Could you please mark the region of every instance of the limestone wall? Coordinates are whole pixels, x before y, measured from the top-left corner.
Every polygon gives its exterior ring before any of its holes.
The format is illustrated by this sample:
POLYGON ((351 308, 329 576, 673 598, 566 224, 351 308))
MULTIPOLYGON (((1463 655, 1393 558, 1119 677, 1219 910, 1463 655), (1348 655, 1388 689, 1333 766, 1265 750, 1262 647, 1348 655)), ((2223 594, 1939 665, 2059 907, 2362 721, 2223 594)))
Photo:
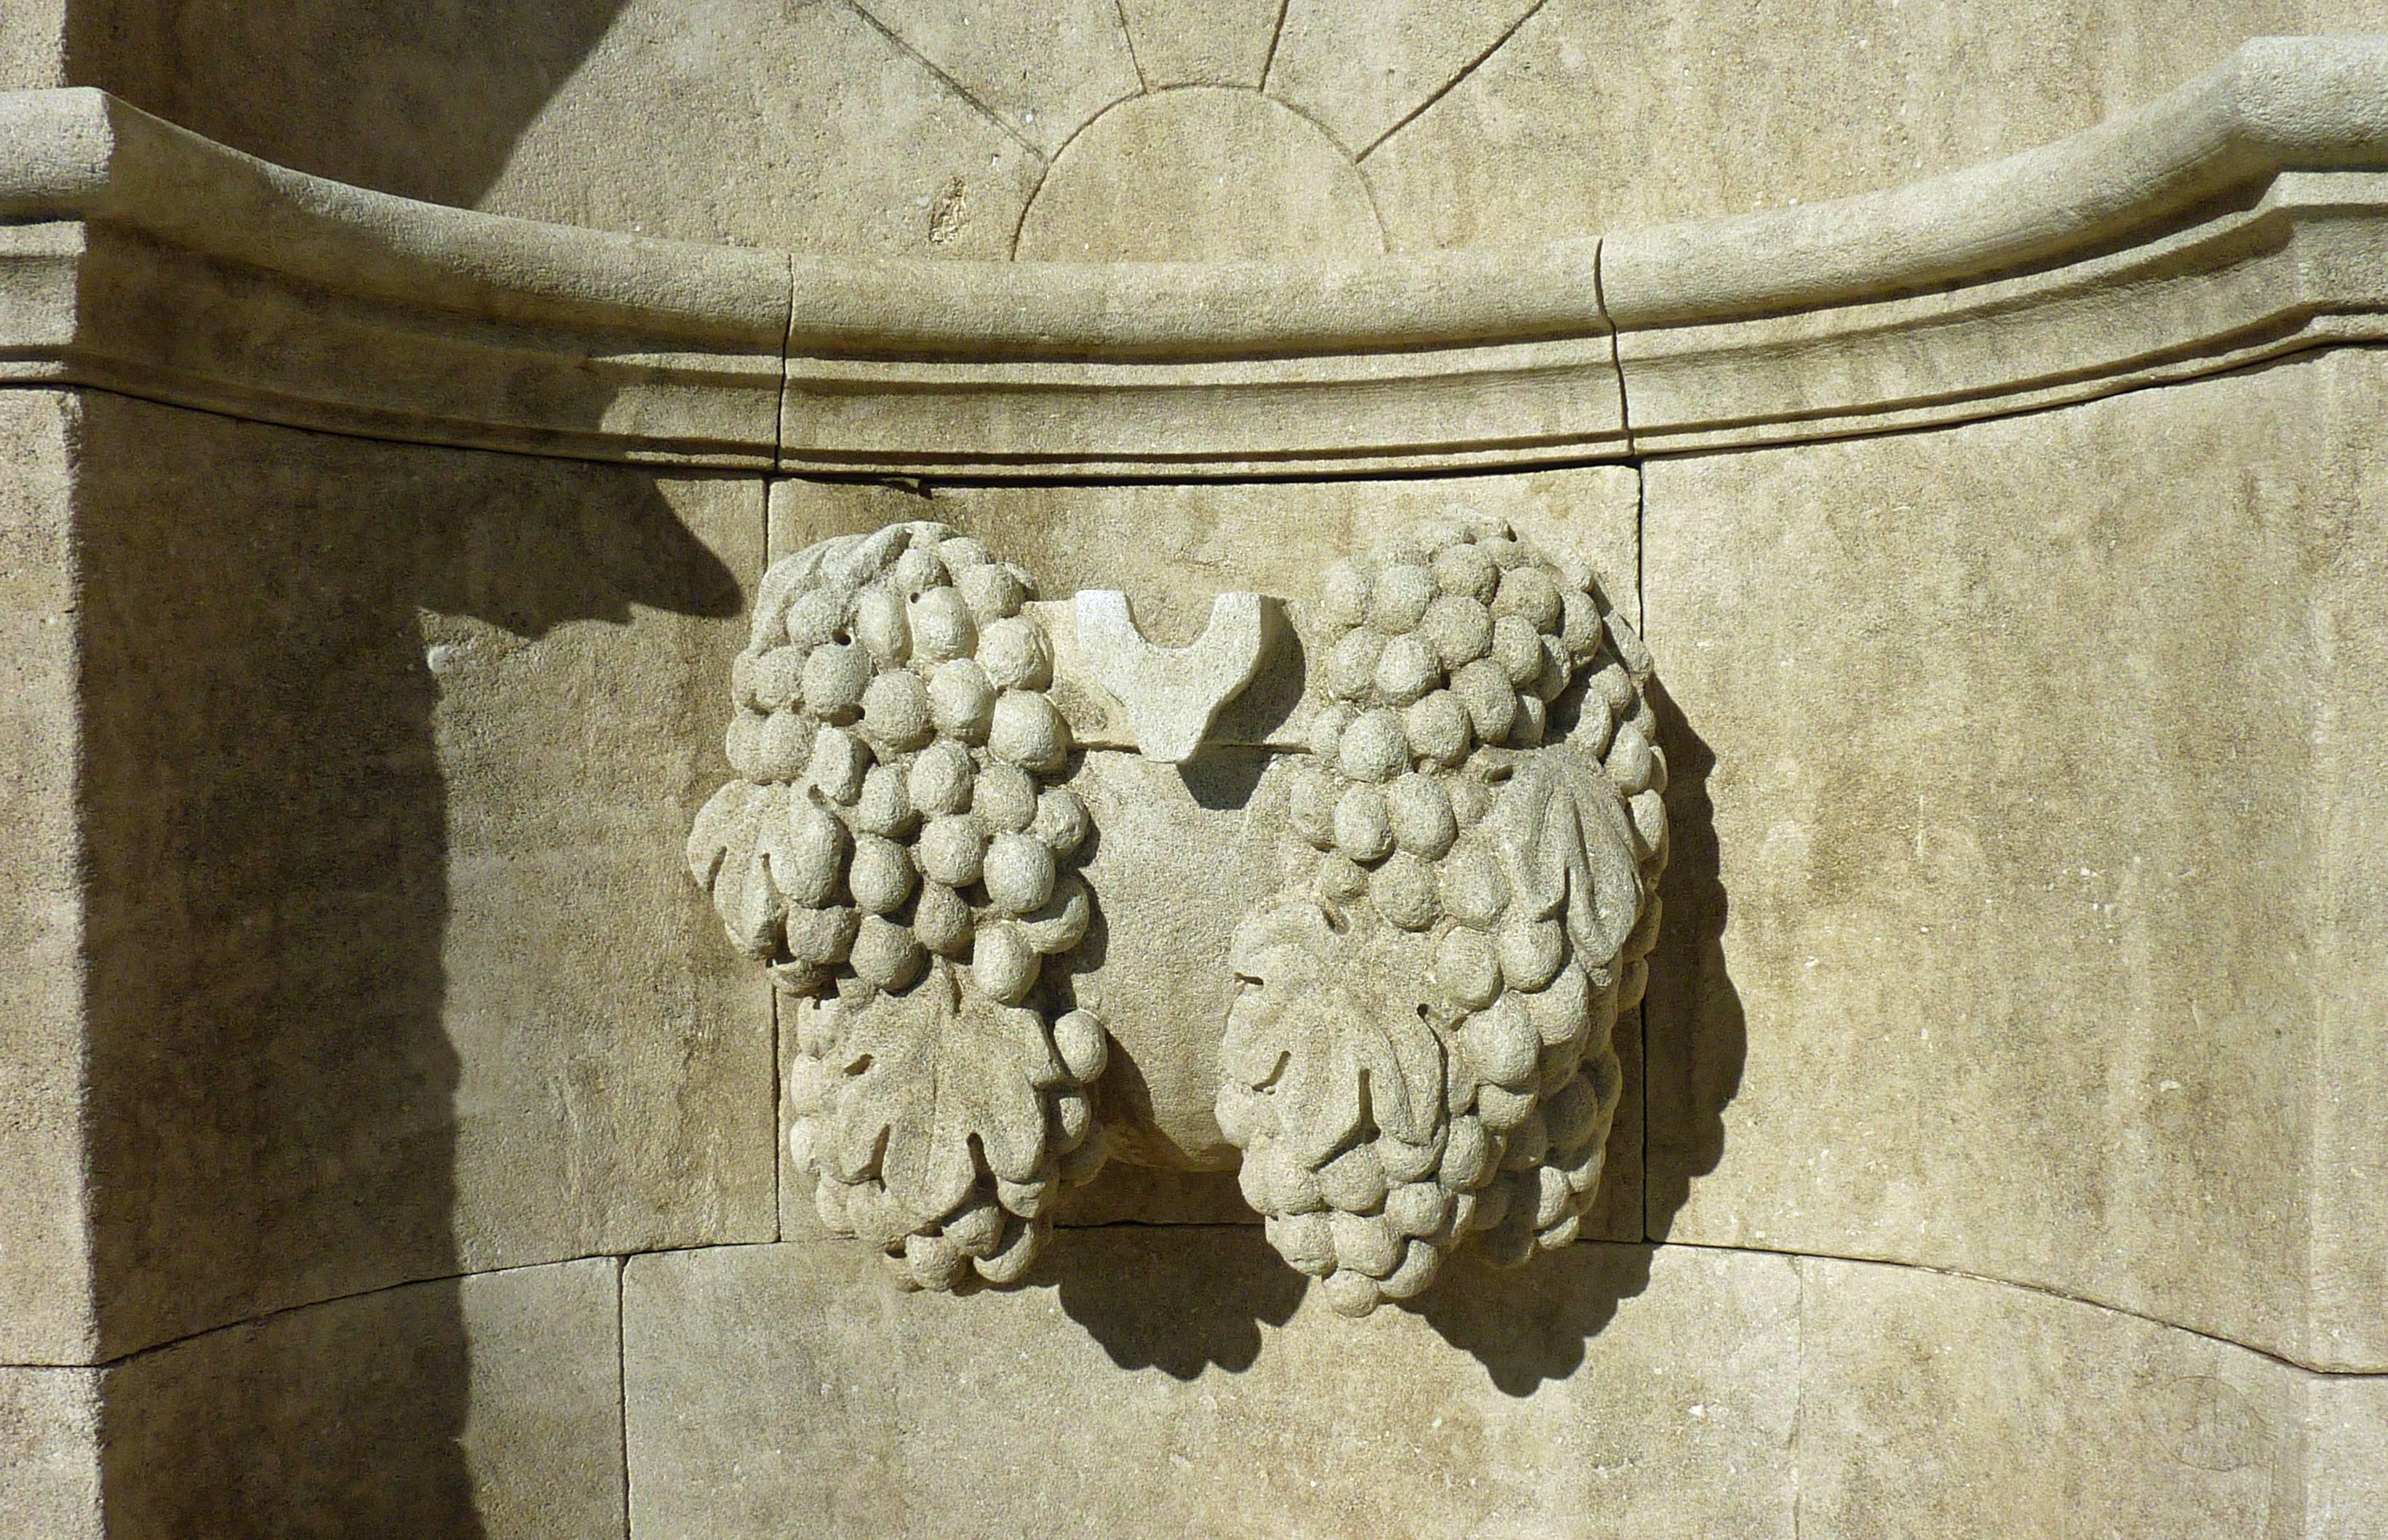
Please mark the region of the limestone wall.
POLYGON ((88 6, 2 26, 0 204, 0 1534, 885 1535, 2368 1535, 2388 1527, 2388 1028, 2382 1006, 2388 460, 2376 429, 2388 391, 2388 42, 2263 45, 2136 117, 2020 160, 1848 205, 1713 220, 1966 168, 2148 102, 2263 28, 2355 25, 2354 12, 2014 6, 1995 23, 1931 7, 1366 6, 1111 4, 1044 11, 825 1, 794 7, 502 7, 465 23, 401 8, 88 6), (1458 507, 1583 560, 1654 651, 1671 848, 1647 998, 1616 1030, 1626 1085, 1583 1239, 1514 1272, 1460 1258, 1416 1301, 1348 1320, 1268 1247, 1210 1113, 1234 924, 1263 890, 1269 753, 1251 743, 1175 768, 1113 744, 1070 765, 1102 834, 1085 865, 1108 928, 1083 977, 1114 1039, 1105 1112, 1156 1135, 1075 1195, 1023 1288, 908 1294, 854 1240, 826 1231, 787 1141, 794 1005, 734 952, 682 863, 691 820, 723 778, 731 672, 769 563, 828 536, 934 518, 1022 562, 1050 596, 1121 587, 1154 641, 1187 642, 1226 590, 1316 604, 1329 563, 1458 507), (85 91, 89 83, 326 183, 257 166, 85 91), (374 196, 358 186, 596 228, 551 229, 374 196))
POLYGON ((198 8, 156 0, 79 0, 70 6, 63 67, 29 40, 10 82, 94 84, 222 142, 306 171, 415 197, 613 230, 807 250, 1001 259, 1012 255, 1203 258, 1253 244, 1280 252, 1517 244, 1829 198, 1956 170, 2056 138, 2141 104, 2217 63, 2249 35, 2376 31, 2379 10, 2360 0, 2267 0, 2188 6, 2153 0, 2011 0, 1995 7, 1874 0, 1778 7, 1696 0, 1621 6, 1600 0, 1073 0, 1039 6, 911 0, 724 0, 695 6, 650 0, 510 1, 471 9, 300 0, 198 8), (1195 208, 1156 196, 1163 183, 1199 198, 1200 158, 1215 153, 1281 177, 1276 196, 1195 208), (1052 172, 1053 207, 1028 216, 1052 172), (1113 208, 1083 200, 1133 185, 1113 208))

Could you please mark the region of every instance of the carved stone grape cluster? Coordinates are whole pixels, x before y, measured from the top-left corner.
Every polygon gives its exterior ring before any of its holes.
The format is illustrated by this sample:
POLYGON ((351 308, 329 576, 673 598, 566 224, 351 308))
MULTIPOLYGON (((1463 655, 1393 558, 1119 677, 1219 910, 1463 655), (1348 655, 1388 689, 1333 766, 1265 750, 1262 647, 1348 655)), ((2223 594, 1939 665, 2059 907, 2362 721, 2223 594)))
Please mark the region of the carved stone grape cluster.
POLYGON ((1296 883, 1245 921, 1233 962, 1246 983, 1230 1016, 1217 1110, 1223 1130, 1244 1150, 1242 1186, 1287 1260, 1320 1279, 1330 1304, 1354 1316, 1425 1287, 1445 1254, 1472 1235, 1503 1265, 1573 1240, 1597 1185, 1621 1080, 1610 1034, 1619 1011, 1638 1004, 1659 915, 1652 890, 1665 856, 1664 757, 1653 747, 1646 651, 1584 576, 1570 578, 1493 520, 1442 524, 1329 573, 1322 604, 1333 629, 1323 665, 1331 700, 1313 715, 1309 756, 1288 775, 1290 825, 1314 853, 1295 861, 1296 883))
POLYGON ((795 1006, 793 1153, 817 1173, 817 1206, 832 1230, 858 1235, 886 1254, 903 1281, 928 1287, 1017 1280, 1044 1237, 1054 1181, 1088 1179, 1105 1156, 1091 1091, 1107 1060, 1107 1033, 1088 1012, 1061 1009, 1067 990, 1040 984, 1046 960, 1076 948, 1090 923, 1090 895, 1069 864, 1089 834, 1087 811, 1073 791, 1056 784, 1071 751, 1068 726, 1049 699, 1053 647, 1023 606, 1031 592, 1024 574, 940 524, 914 523, 818 545, 774 566, 763 584, 749 647, 733 663, 729 758, 740 776, 706 804, 689 846, 689 862, 741 949, 767 962, 795 1006))

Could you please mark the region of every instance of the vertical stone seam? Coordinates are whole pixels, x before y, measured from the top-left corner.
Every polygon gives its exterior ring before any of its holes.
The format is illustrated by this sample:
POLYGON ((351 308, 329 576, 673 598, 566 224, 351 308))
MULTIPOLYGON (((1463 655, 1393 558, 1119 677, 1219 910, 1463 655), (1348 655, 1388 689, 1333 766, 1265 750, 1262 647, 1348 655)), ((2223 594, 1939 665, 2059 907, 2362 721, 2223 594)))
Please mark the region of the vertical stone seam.
POLYGON ((770 477, 782 472, 785 462, 785 423, 793 355, 793 333, 797 308, 795 259, 793 253, 781 253, 786 267, 785 299, 779 378, 774 416, 771 427, 773 452, 764 484, 765 499, 763 564, 767 571, 770 561, 768 543, 770 477))
MULTIPOLYGON (((1634 477, 1634 570, 1632 575, 1636 626, 1646 643, 1649 637, 1646 587, 1646 530, 1647 506, 1645 469, 1635 449, 1617 329, 1607 306, 1603 271, 1605 238, 1594 238, 1593 270, 1596 312, 1607 335, 1628 465, 1634 477)), ((1645 997, 1634 1012, 1641 1042, 1641 1213, 1640 1232, 1645 1243, 1658 1243, 1651 1206, 1652 1187, 1653 1059, 1650 1027, 1651 1006, 1645 983, 1645 997)))
MULTIPOLYGON (((626 1328, 626 1279, 627 1256, 613 1257, 616 1313, 616 1325, 617 1372, 617 1439, 620 1477, 622 1540, 631 1540, 630 1497, 630 1468, 628 1426, 628 1403, 629 1395, 626 1328)), ((778 1194, 774 1190, 775 1225, 778 1194)))
MULTIPOLYGON (((762 481, 760 568, 754 575, 754 593, 758 596, 773 558, 771 536, 771 501, 775 481, 785 465, 785 417, 793 355, 793 335, 796 308, 794 256, 787 253, 788 272, 786 322, 783 327, 778 410, 775 414, 772 473, 762 481)), ((769 1095, 770 1186, 771 1239, 775 1243, 785 1238, 784 1216, 786 1170, 782 1123, 780 1001, 776 984, 767 982, 769 1095)), ((628 1526, 627 1466, 625 1481, 625 1522, 628 1526)), ((627 1463, 627 1434, 625 1431, 625 1459, 627 1463)))
POLYGON ((1801 1467, 1801 1437, 1808 1384, 1808 1372, 1805 1261, 1796 1256, 1790 1259, 1795 1281, 1795 1308, 1794 1328, 1795 1344, 1794 1407, 1789 1441, 1789 1466, 1791 1491, 1791 1540, 1799 1540, 1803 1521, 1803 1474, 1801 1467))
MULTIPOLYGON (((82 505, 82 466, 86 451, 85 396, 75 390, 61 400, 62 458, 67 473, 64 554, 68 563, 66 665, 71 692, 67 804, 70 824, 68 847, 75 933, 73 997, 85 1018, 77 1035, 74 1075, 76 1150, 84 1352, 94 1358, 103 1357, 109 1344, 102 1288, 99 1228, 94 1197, 98 1189, 93 1032, 89 1029, 94 992, 91 916, 93 877, 86 707, 91 692, 88 574, 82 505)), ((99 1491, 105 1503, 105 1470, 102 1466, 99 1491)))
MULTIPOLYGON (((1645 1241, 1657 1243, 1650 1204, 1653 1181, 1651 1149, 1654 1057, 1651 1045, 1649 990, 1645 975, 1643 999, 1635 1010, 1635 1025, 1640 1040, 1641 1151, 1641 1231, 1645 1241)), ((1646 515, 1646 480, 1642 463, 1631 462, 1635 481, 1635 558, 1634 590, 1637 626, 1642 629, 1646 645, 1647 607, 1644 590, 1645 572, 1644 542, 1646 515)))
MULTIPOLYGON (((2323 1174, 2338 1142, 2341 1122, 2334 1113, 2329 1056, 2343 1022, 2332 999, 2347 948, 2346 924, 2325 897, 2305 977, 2312 1033, 2305 1062, 2303 1168, 2296 1183, 2302 1243, 2295 1350, 2312 1363, 2323 1362, 2326 1345, 2343 1349, 2345 1344, 2330 1327, 2343 1323, 2334 1308, 2338 1291, 2327 1287, 2323 1174)), ((2340 618, 2351 540, 2336 543, 2308 590, 2302 627, 2312 644, 2313 688, 2304 812, 2313 834, 2313 891, 2324 895, 2346 891, 2351 873, 2341 860, 2333 783, 2344 785, 2340 618)), ((2344 450, 2359 448, 2349 435, 2341 434, 2342 449, 2322 475, 2326 489, 2314 500, 2326 506, 2362 507, 2360 489, 2342 469, 2354 463, 2344 450)), ((2363 415, 2345 416, 2328 361, 2317 360, 2308 399, 2341 421, 2361 422, 2363 415)), ((2311 1486, 2311 1456, 2308 1440, 2299 1487, 2311 1486)))
MULTIPOLYGON (((1635 443, 1625 374, 1622 369, 1619 330, 1610 313, 1605 296, 1605 237, 1595 237, 1594 249, 1593 274, 1596 312, 1608 335, 1613 375, 1616 381, 1621 429, 1627 458, 1635 464, 1638 481, 1640 472, 1638 447, 1635 443)), ((1637 603, 1641 598, 1638 587, 1641 556, 1637 537, 1637 603)), ((1637 510, 1641 504, 1637 490, 1637 510)))
MULTIPOLYGON (((2312 1512, 2316 1458, 2316 1421, 2322 1409, 2317 1404, 2317 1393, 2325 1382, 2308 1375, 2295 1379, 2293 1391, 2297 1411, 2293 1425, 2293 1460, 2294 1481, 2292 1494, 2295 1506, 2292 1525, 2286 1532, 2295 1537, 2313 1536, 2312 1512)), ((2275 1501, 2279 1495, 2279 1477, 2275 1476, 2275 1501)))

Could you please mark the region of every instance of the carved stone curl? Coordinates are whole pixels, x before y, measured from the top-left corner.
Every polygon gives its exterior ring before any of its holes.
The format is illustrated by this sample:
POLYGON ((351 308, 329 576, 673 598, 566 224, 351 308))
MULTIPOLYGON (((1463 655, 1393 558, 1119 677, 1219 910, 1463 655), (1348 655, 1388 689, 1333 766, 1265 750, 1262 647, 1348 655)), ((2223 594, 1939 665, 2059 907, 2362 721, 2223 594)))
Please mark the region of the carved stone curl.
POLYGON ((1639 1003, 1660 913, 1653 888, 1665 859, 1664 765, 1643 690, 1651 664, 1639 638, 1590 584, 1531 551, 1496 520, 1446 524, 1336 567, 1326 579, 1327 701, 1313 711, 1309 759, 1292 769, 1290 822, 1310 851, 1291 861, 1292 881, 1239 927, 1231 961, 1245 985, 1230 1013, 1216 1112, 1221 1129, 1244 1153, 1240 1182, 1277 1250, 1350 1316, 1419 1292, 1449 1252, 1474 1237, 1500 1265, 1572 1242, 1598 1183, 1621 1081, 1610 1035, 1619 1012, 1639 1003))
POLYGON ((1047 694, 1054 663, 1050 640, 1023 608, 1032 590, 1024 574, 940 524, 915 523, 822 543, 773 565, 762 585, 749 645, 735 662, 729 758, 742 777, 723 787, 698 816, 688 862, 741 950, 767 963, 788 999, 797 1053, 789 1078, 792 1155, 813 1173, 823 1222, 882 1251, 905 1284, 946 1290, 967 1281, 1015 1282, 1046 1236, 1056 1181, 1084 1182, 1102 1165, 1107 1142, 1092 1100, 1108 1055, 1108 1034, 1046 964, 1076 948, 1090 923, 1091 897, 1069 863, 1089 834, 1086 807, 1056 780, 1068 767, 1070 731, 1047 694))

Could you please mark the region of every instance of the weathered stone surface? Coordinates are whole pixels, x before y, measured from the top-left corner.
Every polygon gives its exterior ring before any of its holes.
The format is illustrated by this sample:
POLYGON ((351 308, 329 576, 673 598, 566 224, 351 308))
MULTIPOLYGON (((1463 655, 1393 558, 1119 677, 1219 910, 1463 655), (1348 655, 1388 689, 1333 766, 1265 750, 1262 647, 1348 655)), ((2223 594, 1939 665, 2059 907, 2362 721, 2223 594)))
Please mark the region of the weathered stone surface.
POLYGON ((470 1392, 458 1441, 471 1478, 474 1505, 488 1539, 569 1540, 616 1534, 624 1523, 619 1319, 621 1262, 599 1257, 464 1278, 455 1285, 470 1362, 470 1392))
POLYGON ((898 1293, 866 1257, 812 1242, 632 1258, 625 1275, 625 1347, 633 1535, 1112 1534, 1122 1510, 1194 1535, 1518 1533, 1994 1537, 2060 1533, 2085 1512, 2128 1534, 2342 1538, 2370 1534, 2388 1513, 2377 1469, 2386 1381, 2315 1375, 2195 1333, 2025 1288, 1908 1268, 1686 1247, 1574 1246, 1538 1274, 1464 1270, 1427 1306, 1347 1323, 1287 1284, 1250 1231, 1115 1229, 1074 1235, 1018 1294, 960 1299, 898 1293))
POLYGON ((1534 12, 1534 0, 1475 0, 1456 6, 1399 0, 1395 3, 1357 3, 1353 0, 1290 0, 1266 82, 1270 92, 1316 118, 1354 155, 1364 156, 1437 98, 1534 12))
POLYGON ((95 1357, 96 1330, 87 1220, 83 940, 84 933, 76 799, 76 760, 82 735, 77 658, 82 620, 70 499, 81 423, 73 396, 19 391, 0 399, 0 1022, 7 1023, 0 1064, 0 1363, 75 1363, 95 1357))
POLYGON ((98 1540, 103 1534, 101 1496, 99 1371, 86 1369, 0 1368, 0 1533, 48 1540, 98 1540))
POLYGON ((1233 1173, 1219 1171, 1192 1171, 1112 1160, 1087 1186, 1066 1192, 1056 1210, 1056 1224, 1066 1228, 1119 1224, 1164 1225, 1260 1225, 1261 1218, 1242 1197, 1233 1173))
POLYGON ((718 947, 713 921, 677 869, 687 820, 720 773, 714 718, 764 531, 756 484, 346 440, 249 425, 91 394, 76 499, 87 631, 88 1057, 95 1264, 104 1357, 302 1302, 469 1268, 771 1233, 771 1097, 768 1000, 718 947))
POLYGON ((979 0, 858 0, 857 4, 892 35, 959 88, 972 107, 991 116, 1045 157, 1055 157, 1076 133, 1108 106, 1142 89, 1118 0, 1066 0, 1029 6, 979 0))
POLYGON ((631 0, 593 44, 581 66, 547 98, 475 203, 492 211, 685 239, 893 256, 1008 257, 1023 208, 1045 170, 1042 157, 854 6, 845 4, 671 6, 631 0))
POLYGON ((1786 1259, 1579 1245, 1524 1273, 1454 1272, 1424 1314, 1389 1308, 1354 1324, 1309 1297, 1251 1229, 1082 1231, 1056 1250, 1037 1288, 966 1299, 897 1293, 874 1262, 844 1247, 802 1243, 632 1258, 626 1270, 625 1326, 634 1536, 1113 1534, 1130 1512, 1139 1528, 1200 1536, 1520 1534, 1789 1536, 1798 1290, 1786 1259))
POLYGON ((1107 1082, 1117 1089, 1124 1153, 1145 1155, 1158 1164, 1232 1170, 1238 1155, 1217 1128, 1212 1105, 1219 1085, 1219 1043, 1238 985, 1227 953, 1235 928, 1277 884, 1274 827, 1284 798, 1281 782, 1264 793, 1265 755, 1214 753, 1181 771, 1129 753, 1090 753, 1074 779, 1102 838, 1086 870, 1104 916, 1099 964, 1080 982, 1080 996, 1107 1021, 1123 1052, 1107 1082))
POLYGON ((1510 244, 1829 197, 1950 170, 2051 139, 2152 98, 2255 34, 2377 31, 2377 9, 2361 0, 2286 0, 2185 9, 2147 0, 2027 0, 1985 26, 1888 0, 1847 0, 1762 14, 1706 0, 1620 8, 1589 0, 1490 0, 1464 6, 1271 0, 1073 0, 1061 7, 873 0, 874 25, 844 3, 667 6, 649 0, 507 1, 476 8, 471 27, 387 0, 345 6, 247 5, 221 14, 146 0, 75 6, 19 3, 0 44, 19 84, 95 83, 203 133, 282 164, 412 196, 614 228, 813 249, 1001 254, 1045 158, 1111 102, 1184 84, 1266 87, 1361 155, 1396 246, 1510 244))
POLYGON ((1266 97, 1243 90, 1189 86, 1121 103, 1073 137, 1053 162, 1023 219, 1016 255, 1023 259, 1213 261, 1273 258, 1348 259, 1381 252, 1386 243, 1365 183, 1348 153, 1311 120, 1266 97))
POLYGON ((623 1507, 616 1260, 596 1259, 411 1285, 299 1309, 138 1357, 105 1372, 108 1535, 137 1540, 184 1534, 438 1534, 502 1540, 577 1540, 621 1533, 623 1507))
POLYGON ((743 613, 726 613, 758 566, 764 529, 759 484, 709 480, 539 490, 546 505, 589 499, 580 516, 610 596, 545 629, 503 593, 538 557, 516 542, 420 626, 425 658, 439 692, 431 725, 448 792, 449 848, 443 1021, 458 1057, 455 1232, 462 1263, 476 1269, 596 1251, 769 1237, 771 1109, 768 1004, 756 981, 724 963, 713 917, 678 870, 688 818, 722 775, 718 714, 743 613))
POLYGON ((1120 0, 1140 75, 1149 92, 1188 84, 1259 87, 1269 61, 1285 0, 1120 0))
POLYGON ((2372 1504, 2353 1527, 2310 1529, 2298 1521, 2307 1482, 2306 1395, 2341 1388, 2252 1353, 2153 1322, 2030 1291, 1916 1269, 1800 1258, 1802 1381, 1797 1441, 1801 1532, 1858 1540, 1899 1540, 1921 1534, 1969 1540, 2068 1534, 2089 1515, 2112 1534, 2280 1537, 2369 1533, 2388 1512, 2372 1504))
POLYGON ((1550 0, 1489 58, 1365 158, 1396 247, 1518 243, 1827 199, 1957 170, 2055 139, 2144 103, 2212 66, 2252 35, 2378 31, 2378 9, 2361 0, 2272 0, 2227 7, 2183 7, 2152 0, 2030 0, 2002 8, 1996 25, 1899 0, 1846 0, 1755 14, 1743 6, 1695 0, 1619 7, 1600 0, 1550 0))
MULTIPOLYGON (((625 8, 620 0, 500 0, 476 6, 469 26, 450 13, 393 0, 325 6, 286 0, 201 13, 170 0, 108 0, 70 6, 67 51, 70 83, 98 85, 175 122, 281 165, 430 201, 470 206, 501 172, 518 137, 625 8)), ((596 183, 611 179, 597 147, 575 170, 596 183)))
POLYGON ((2375 1377, 2337 1379, 2311 1377, 2305 1386, 2305 1421, 2301 1432, 2305 1445, 2306 1467, 2301 1535, 2315 1540, 2349 1540, 2376 1532, 2388 1519, 2388 1381, 2375 1377))
POLYGON ((2384 680, 2364 636, 2379 605, 2387 473, 2372 428, 2382 374, 2374 354, 2350 354, 1973 428, 1756 454, 1654 462, 1646 471, 1645 596, 1675 712, 1667 731, 1676 846, 1648 1022, 1654 1231, 1675 1239, 1918 1261, 2052 1286, 2329 1368, 2388 1367, 2388 1319, 2380 1309, 2382 1146, 2353 1132, 2380 1121, 2379 998, 2376 881, 2379 789, 2366 752, 2384 680))
MULTIPOLYGON (((2031 410, 2227 370, 2337 342, 2388 337, 2387 183, 2362 169, 2387 157, 2388 39, 2261 39, 2143 111, 1994 164, 1848 200, 1515 247, 1488 245, 1358 261, 882 264, 642 238, 444 210, 268 168, 91 90, 10 94, 0 116, 30 149, 0 199, 25 221, 8 227, 10 375, 116 385, 178 404, 381 437, 717 466, 899 476, 1208 477, 1442 471, 1840 437, 2031 410), (1618 387, 1636 397, 1629 435, 1618 387)), ((1227 201, 1235 219, 1286 224, 1246 197, 1227 201)))
POLYGON ((66 0, 19 0, 0 13, 0 90, 31 90, 54 88, 67 83, 65 52, 66 0))

